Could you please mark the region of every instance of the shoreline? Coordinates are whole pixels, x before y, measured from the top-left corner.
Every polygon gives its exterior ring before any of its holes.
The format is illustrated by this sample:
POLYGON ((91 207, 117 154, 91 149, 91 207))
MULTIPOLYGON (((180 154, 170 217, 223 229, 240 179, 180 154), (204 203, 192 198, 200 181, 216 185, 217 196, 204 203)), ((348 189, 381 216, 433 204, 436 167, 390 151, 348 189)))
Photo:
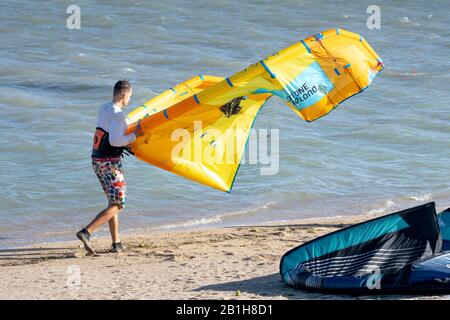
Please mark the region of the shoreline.
MULTIPOLYGON (((141 227, 131 226, 122 230, 121 234, 131 236, 135 236, 144 235, 162 232, 185 232, 201 230, 240 227, 277 225, 280 224, 293 224, 302 223, 310 221, 317 221, 321 222, 330 220, 345 219, 359 219, 359 221, 367 220, 392 213, 404 209, 404 207, 392 208, 376 208, 360 214, 349 214, 329 216, 310 217, 291 219, 270 220, 259 222, 238 224, 228 221, 221 221, 192 223, 192 221, 201 221, 203 218, 185 220, 153 226, 141 227)), ((39 234, 45 237, 47 241, 36 241, 37 236, 33 233, 33 239, 13 244, 0 244, 0 250, 18 249, 49 245, 56 243, 71 242, 75 237, 74 233, 81 228, 81 224, 75 229, 67 229, 60 231, 45 231, 39 234)), ((107 226, 102 226, 93 237, 109 237, 109 232, 107 226)), ((409 205, 410 207, 433 201, 437 203, 441 199, 426 199, 426 201, 418 201, 409 205)), ((436 208, 437 214, 450 206, 436 203, 436 208)), ((15 240, 12 238, 4 238, 7 240, 15 240)))
POLYGON ((93 245, 99 253, 99 257, 87 257, 78 240, 33 245, 21 248, 0 250, 0 299, 227 299, 409 299, 450 299, 450 296, 381 296, 357 297, 306 292, 287 287, 282 281, 278 269, 281 256, 289 250, 303 243, 335 230, 383 215, 321 218, 312 218, 285 223, 184 230, 157 231, 138 235, 128 234, 121 236, 127 251, 117 254, 107 253, 111 240, 107 237, 93 238, 93 245))
MULTIPOLYGON (((291 225, 302 224, 310 222, 314 222, 323 223, 328 220, 335 221, 339 219, 349 220, 354 219, 358 219, 358 221, 363 221, 367 220, 388 214, 383 212, 383 213, 352 215, 342 215, 318 217, 313 217, 289 220, 284 220, 268 221, 252 224, 235 224, 219 225, 216 223, 201 223, 193 225, 179 225, 171 227, 159 227, 137 228, 126 229, 120 232, 121 238, 145 236, 162 233, 180 233, 219 229, 240 228, 261 227, 265 227, 283 225, 291 225)), ((67 243, 77 241, 75 234, 77 230, 63 231, 64 234, 72 234, 72 240, 68 239, 58 239, 21 245, 0 247, 0 252, 7 250, 11 250, 30 249, 38 247, 42 247, 67 243)), ((93 235, 92 239, 109 239, 109 231, 107 226, 104 225, 93 235)), ((49 232, 44 232, 45 236, 48 236, 49 232)), ((1 261, 0 266, 2 266, 1 261)))

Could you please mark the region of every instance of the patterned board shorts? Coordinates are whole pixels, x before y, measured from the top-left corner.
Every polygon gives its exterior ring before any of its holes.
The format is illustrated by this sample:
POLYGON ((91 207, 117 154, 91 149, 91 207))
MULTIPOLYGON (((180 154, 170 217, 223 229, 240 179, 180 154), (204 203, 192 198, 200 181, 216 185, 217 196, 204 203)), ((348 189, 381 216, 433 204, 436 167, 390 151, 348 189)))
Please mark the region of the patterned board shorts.
POLYGON ((120 159, 116 160, 112 159, 107 160, 103 159, 93 159, 92 163, 94 171, 97 176, 100 183, 109 201, 109 205, 113 205, 116 204, 122 207, 125 207, 126 197, 126 183, 123 172, 121 160, 120 159))

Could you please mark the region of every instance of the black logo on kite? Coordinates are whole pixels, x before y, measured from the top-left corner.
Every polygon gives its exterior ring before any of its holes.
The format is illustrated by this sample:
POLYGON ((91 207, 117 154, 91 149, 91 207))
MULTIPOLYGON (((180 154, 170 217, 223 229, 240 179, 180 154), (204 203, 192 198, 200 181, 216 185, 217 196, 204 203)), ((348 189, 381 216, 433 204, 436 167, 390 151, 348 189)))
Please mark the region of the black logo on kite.
POLYGON ((220 110, 224 113, 227 118, 229 118, 232 116, 230 115, 235 115, 239 113, 241 109, 240 102, 246 98, 244 97, 238 97, 233 99, 224 105, 220 107, 220 110))

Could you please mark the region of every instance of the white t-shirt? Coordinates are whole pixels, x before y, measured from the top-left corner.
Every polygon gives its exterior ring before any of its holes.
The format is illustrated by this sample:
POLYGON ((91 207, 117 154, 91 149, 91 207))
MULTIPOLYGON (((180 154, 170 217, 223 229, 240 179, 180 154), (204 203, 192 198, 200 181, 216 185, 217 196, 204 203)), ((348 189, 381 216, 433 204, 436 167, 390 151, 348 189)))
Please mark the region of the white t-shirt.
POLYGON ((116 147, 120 147, 125 146, 131 143, 136 140, 136 135, 133 133, 126 135, 125 134, 127 127, 125 116, 121 108, 116 105, 112 102, 108 102, 103 105, 100 109, 97 126, 109 133, 109 142, 112 146, 116 147))

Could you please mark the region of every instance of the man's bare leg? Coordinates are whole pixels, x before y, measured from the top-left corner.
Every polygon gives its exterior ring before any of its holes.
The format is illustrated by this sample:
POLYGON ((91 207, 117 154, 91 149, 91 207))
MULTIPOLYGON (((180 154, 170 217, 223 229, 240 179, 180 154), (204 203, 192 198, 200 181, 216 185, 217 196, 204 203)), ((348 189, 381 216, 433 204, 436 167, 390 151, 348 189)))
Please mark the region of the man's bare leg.
POLYGON ((118 243, 120 242, 119 231, 119 223, 118 214, 116 215, 108 221, 109 225, 110 232, 113 245, 114 243, 118 243))
POLYGON ((88 226, 77 232, 76 236, 79 240, 83 242, 85 248, 89 254, 95 254, 95 251, 92 247, 90 243, 90 237, 103 223, 109 222, 110 229, 111 235, 113 241, 119 241, 118 226, 118 214, 123 207, 122 205, 117 204, 109 205, 109 206, 98 214, 88 226))
POLYGON ((85 229, 91 234, 97 230, 100 226, 104 224, 110 220, 118 214, 122 208, 122 206, 115 204, 113 204, 99 213, 93 220, 85 229))

